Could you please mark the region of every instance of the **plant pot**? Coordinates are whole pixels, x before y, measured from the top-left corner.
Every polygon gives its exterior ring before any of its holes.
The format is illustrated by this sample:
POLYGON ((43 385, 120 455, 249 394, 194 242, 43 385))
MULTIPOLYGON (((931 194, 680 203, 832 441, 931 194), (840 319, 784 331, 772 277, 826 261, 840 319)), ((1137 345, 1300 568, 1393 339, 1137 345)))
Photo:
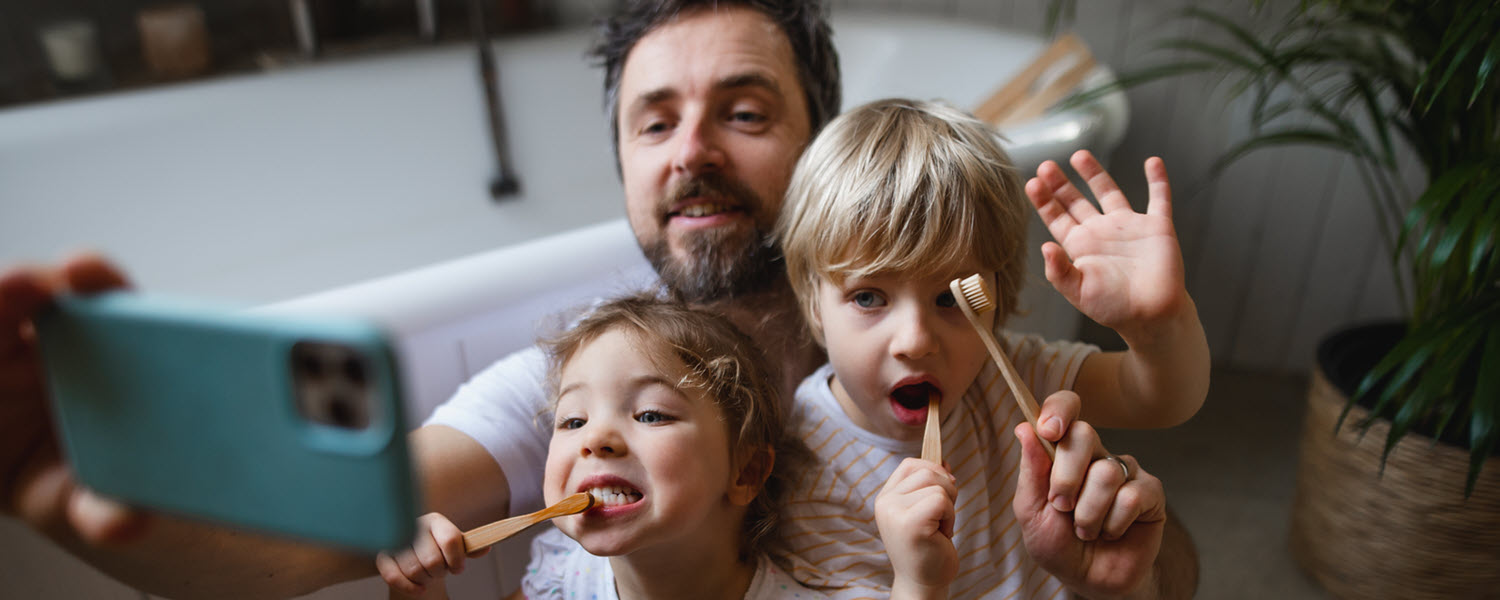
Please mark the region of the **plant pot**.
POLYGON ((1291 547, 1297 561, 1333 598, 1459 599, 1500 597, 1500 462, 1487 460, 1471 497, 1463 497, 1470 452, 1417 433, 1409 433, 1395 446, 1381 473, 1381 455, 1389 423, 1377 421, 1363 436, 1356 427, 1370 412, 1356 405, 1337 432, 1333 430, 1346 404, 1348 391, 1405 330, 1399 323, 1359 327, 1337 333, 1323 342, 1310 386, 1292 519, 1291 547))

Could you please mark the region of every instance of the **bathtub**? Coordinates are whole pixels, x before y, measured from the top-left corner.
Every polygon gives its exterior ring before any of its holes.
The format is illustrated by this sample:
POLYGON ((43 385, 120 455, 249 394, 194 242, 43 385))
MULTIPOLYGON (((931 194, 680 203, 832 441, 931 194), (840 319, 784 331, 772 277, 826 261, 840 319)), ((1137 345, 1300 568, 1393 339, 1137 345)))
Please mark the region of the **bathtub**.
MULTIPOLYGON (((495 201, 486 188, 494 170, 470 47, 452 46, 297 66, 268 72, 0 111, 0 261, 49 260, 77 246, 99 249, 127 267, 141 288, 231 300, 270 311, 354 313, 372 317, 390 328, 403 359, 410 396, 409 417, 416 423, 471 374, 503 355, 531 343, 556 310, 651 279, 623 217, 622 197, 601 106, 600 73, 582 56, 591 32, 576 30, 496 40, 502 96, 520 193, 495 201)), ((833 19, 845 80, 845 108, 889 95, 941 99, 971 110, 1042 48, 1042 38, 992 27, 917 16, 843 13, 833 19)), ((1105 159, 1124 135, 1129 113, 1122 93, 1006 130, 1004 143, 1023 172, 1087 147, 1105 159)), ((1021 300, 1030 312, 1013 327, 1058 338, 1075 335, 1078 316, 1044 283, 1036 250, 1047 234, 1033 221, 1032 279, 1021 300)), ((509 591, 526 556, 519 542, 472 566, 450 586, 454 598, 493 598, 509 591)), ((367 597, 383 593, 378 579, 331 587, 313 598, 367 597)), ((5 580, 99 579, 62 563, 5 580)), ((1113 75, 1099 66, 1085 85, 1106 82, 1113 75)))

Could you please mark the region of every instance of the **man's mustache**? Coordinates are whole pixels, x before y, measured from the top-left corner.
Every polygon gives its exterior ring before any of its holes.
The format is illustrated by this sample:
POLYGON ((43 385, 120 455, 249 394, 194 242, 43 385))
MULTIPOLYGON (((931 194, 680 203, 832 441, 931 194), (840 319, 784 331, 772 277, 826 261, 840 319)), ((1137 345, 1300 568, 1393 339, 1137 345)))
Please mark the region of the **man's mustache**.
POLYGON ((658 212, 664 216, 678 209, 686 199, 696 197, 717 198, 725 201, 753 214, 761 204, 755 192, 740 182, 716 173, 709 173, 676 182, 667 191, 658 212))

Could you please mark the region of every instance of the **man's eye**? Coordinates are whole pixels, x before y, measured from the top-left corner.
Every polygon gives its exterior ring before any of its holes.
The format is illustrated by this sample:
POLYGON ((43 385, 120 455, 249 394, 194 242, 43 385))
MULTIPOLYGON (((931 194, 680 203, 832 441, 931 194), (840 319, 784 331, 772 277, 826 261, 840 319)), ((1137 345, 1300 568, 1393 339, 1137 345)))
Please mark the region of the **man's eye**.
POLYGON ((957 306, 956 299, 950 290, 937 295, 937 306, 945 308, 949 308, 957 306))
POLYGON ((668 123, 661 121, 657 121, 646 124, 641 130, 643 134, 652 134, 665 132, 668 128, 668 123))
POLYGON ((569 418, 558 421, 557 428, 563 430, 580 428, 584 425, 585 420, 581 418, 569 418))
POLYGON ((747 111, 735 111, 732 116, 732 120, 749 123, 758 123, 765 120, 765 116, 759 113, 747 111))
POLYGON ((858 306, 864 308, 872 308, 884 305, 884 299, 877 293, 870 291, 860 291, 853 294, 851 300, 858 306))
POLYGON ((668 422, 672 419, 665 414, 657 411, 643 411, 636 416, 637 421, 644 424, 656 424, 668 422))

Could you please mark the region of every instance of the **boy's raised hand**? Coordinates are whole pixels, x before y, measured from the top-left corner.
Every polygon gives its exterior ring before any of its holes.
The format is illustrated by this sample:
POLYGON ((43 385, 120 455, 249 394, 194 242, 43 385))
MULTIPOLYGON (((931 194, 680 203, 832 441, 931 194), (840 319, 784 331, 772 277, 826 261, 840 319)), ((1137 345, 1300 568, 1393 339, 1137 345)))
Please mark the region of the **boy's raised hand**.
POLYGON ((1157 583, 1152 581, 1167 519, 1165 494, 1160 480, 1143 470, 1133 457, 1117 456, 1129 468, 1128 478, 1120 463, 1110 459, 1093 427, 1077 419, 1080 403, 1078 395, 1065 391, 1053 394, 1044 402, 1039 423, 1042 437, 1056 443, 1056 456, 1050 460, 1029 423, 1020 423, 1014 432, 1023 448, 1018 483, 1013 505, 1029 555, 1076 593, 1089 598, 1156 597, 1157 583))
POLYGON ((895 574, 892 595, 892 599, 933 598, 947 598, 949 586, 957 575, 958 565, 957 551, 952 541, 955 516, 956 480, 944 467, 918 458, 906 458, 892 474, 876 498, 875 511, 877 525, 895 574))
POLYGON ((382 578, 391 589, 393 598, 415 597, 419 598, 446 597, 445 590, 437 585, 449 573, 456 574, 463 573, 465 559, 479 557, 488 553, 489 547, 466 555, 462 530, 441 514, 434 512, 418 517, 416 535, 412 546, 395 554, 381 553, 376 557, 376 566, 382 578))
POLYGON ((1046 161, 1037 168, 1037 176, 1026 183, 1025 191, 1056 242, 1043 244, 1046 277, 1078 310, 1101 324, 1121 332, 1121 328, 1146 327, 1155 322, 1176 315, 1187 298, 1182 257, 1172 220, 1171 192, 1163 160, 1153 156, 1144 165, 1149 191, 1147 212, 1137 214, 1113 179, 1087 150, 1077 151, 1069 161, 1099 201, 1098 208, 1074 186, 1054 161, 1046 161))

